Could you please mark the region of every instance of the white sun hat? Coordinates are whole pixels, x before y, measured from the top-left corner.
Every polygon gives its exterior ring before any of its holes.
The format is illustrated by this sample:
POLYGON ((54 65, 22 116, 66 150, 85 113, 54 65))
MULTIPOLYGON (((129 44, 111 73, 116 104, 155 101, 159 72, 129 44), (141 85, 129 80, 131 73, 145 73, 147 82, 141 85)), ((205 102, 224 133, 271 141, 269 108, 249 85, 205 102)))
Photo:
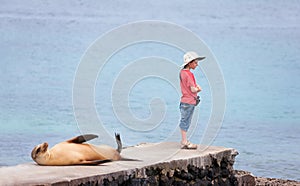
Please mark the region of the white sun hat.
POLYGON ((197 60, 201 60, 205 59, 205 56, 199 56, 196 52, 190 51, 186 53, 185 53, 183 57, 184 61, 184 63, 180 66, 183 67, 189 63, 190 62, 196 59, 197 60))

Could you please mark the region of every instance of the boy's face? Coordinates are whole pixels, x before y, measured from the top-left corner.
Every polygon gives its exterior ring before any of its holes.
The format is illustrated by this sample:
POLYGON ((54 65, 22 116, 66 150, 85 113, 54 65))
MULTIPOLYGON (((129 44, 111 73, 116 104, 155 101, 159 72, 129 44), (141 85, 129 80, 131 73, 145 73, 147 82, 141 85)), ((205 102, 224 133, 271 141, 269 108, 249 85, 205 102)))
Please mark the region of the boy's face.
POLYGON ((198 65, 198 60, 194 60, 189 63, 189 67, 194 70, 198 65))

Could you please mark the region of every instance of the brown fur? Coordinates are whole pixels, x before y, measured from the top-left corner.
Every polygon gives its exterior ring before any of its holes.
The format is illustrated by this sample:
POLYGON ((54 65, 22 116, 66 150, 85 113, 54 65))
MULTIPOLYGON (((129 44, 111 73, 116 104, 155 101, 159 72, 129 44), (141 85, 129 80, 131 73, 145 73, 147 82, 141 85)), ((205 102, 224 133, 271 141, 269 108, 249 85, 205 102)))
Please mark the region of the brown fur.
POLYGON ((120 137, 116 135, 116 139, 118 144, 118 149, 115 149, 109 146, 105 145, 96 146, 91 144, 82 143, 98 136, 94 135, 83 135, 71 139, 67 141, 59 143, 54 146, 50 149, 48 149, 48 144, 46 142, 36 146, 32 151, 31 156, 36 163, 40 165, 94 165, 110 161, 121 160, 120 152, 117 150, 121 149, 120 145, 121 145, 120 137))

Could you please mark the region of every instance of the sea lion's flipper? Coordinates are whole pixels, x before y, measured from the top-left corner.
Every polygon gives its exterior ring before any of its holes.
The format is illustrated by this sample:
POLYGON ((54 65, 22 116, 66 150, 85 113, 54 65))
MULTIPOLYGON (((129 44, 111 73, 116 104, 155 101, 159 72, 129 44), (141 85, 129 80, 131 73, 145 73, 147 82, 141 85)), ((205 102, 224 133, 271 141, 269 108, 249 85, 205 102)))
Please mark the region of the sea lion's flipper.
POLYGON ((72 143, 76 143, 78 144, 83 143, 87 141, 91 140, 98 137, 97 135, 91 134, 84 134, 86 135, 81 135, 68 140, 67 141, 67 142, 72 143))
POLYGON ((84 161, 80 162, 80 165, 97 165, 109 162, 113 161, 108 159, 106 160, 98 160, 88 161, 84 161))
POLYGON ((117 150, 120 154, 122 149, 122 144, 120 136, 120 134, 116 133, 115 134, 115 138, 118 146, 117 150))

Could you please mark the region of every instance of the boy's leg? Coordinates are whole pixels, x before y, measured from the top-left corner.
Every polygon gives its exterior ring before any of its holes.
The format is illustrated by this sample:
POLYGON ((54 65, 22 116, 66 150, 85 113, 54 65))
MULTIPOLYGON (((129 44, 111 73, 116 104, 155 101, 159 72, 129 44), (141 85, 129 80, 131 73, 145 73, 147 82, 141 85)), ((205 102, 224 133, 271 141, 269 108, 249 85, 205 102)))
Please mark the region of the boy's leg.
POLYGON ((185 131, 181 129, 181 138, 182 136, 181 144, 186 144, 187 142, 187 140, 186 131, 185 131))
POLYGON ((181 103, 180 106, 181 118, 180 122, 181 134, 182 139, 181 144, 186 144, 188 143, 187 136, 186 134, 191 122, 192 117, 194 109, 194 105, 192 105, 181 103))

